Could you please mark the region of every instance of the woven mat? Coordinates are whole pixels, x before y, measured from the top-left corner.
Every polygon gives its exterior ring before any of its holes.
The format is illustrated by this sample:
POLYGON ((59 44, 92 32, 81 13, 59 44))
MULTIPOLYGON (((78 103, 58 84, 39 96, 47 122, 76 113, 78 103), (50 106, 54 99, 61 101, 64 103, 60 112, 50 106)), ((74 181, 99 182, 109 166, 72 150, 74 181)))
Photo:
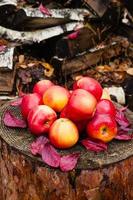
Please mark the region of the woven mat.
MULTIPOLYGON (((110 143, 107 151, 99 153, 88 151, 85 148, 78 144, 74 147, 70 149, 66 150, 59 150, 59 152, 63 155, 68 154, 72 152, 81 152, 81 155, 77 165, 78 170, 79 169, 93 169, 101 167, 118 162, 127 158, 133 155, 133 140, 129 141, 115 141, 115 140, 110 143)), ((15 116, 21 117, 21 113, 18 107, 16 107, 10 106, 10 102, 9 102, 5 104, 0 108, 0 135, 3 140, 9 145, 14 148, 18 150, 25 155, 30 157, 34 161, 40 161, 42 162, 40 158, 36 156, 33 156, 30 152, 29 146, 35 139, 36 138, 32 136, 28 130, 29 129, 13 128, 9 128, 5 126, 2 119, 6 110, 11 110, 15 116)), ((126 115, 127 113, 127 116, 133 125, 133 112, 127 110, 126 115)))

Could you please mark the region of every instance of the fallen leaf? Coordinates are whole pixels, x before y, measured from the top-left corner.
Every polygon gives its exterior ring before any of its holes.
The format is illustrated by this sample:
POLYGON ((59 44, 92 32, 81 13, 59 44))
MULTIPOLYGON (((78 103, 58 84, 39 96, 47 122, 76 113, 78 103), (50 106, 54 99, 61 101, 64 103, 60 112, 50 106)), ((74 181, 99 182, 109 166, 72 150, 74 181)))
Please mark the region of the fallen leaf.
POLYGON ((119 133, 115 138, 115 139, 120 140, 125 140, 123 141, 131 140, 132 139, 132 135, 122 134, 119 135, 119 133))
POLYGON ((24 55, 19 55, 18 61, 19 59, 19 64, 20 64, 24 63, 25 57, 24 55))
POLYGON ((44 75, 48 77, 51 77, 53 75, 54 71, 54 70, 53 66, 48 63, 45 63, 41 62, 40 64, 45 68, 44 71, 44 75))
POLYGON ((21 105, 22 99, 23 98, 20 98, 16 99, 16 100, 11 102, 10 104, 11 106, 15 106, 16 107, 21 105))
POLYGON ((133 75, 133 66, 132 68, 128 68, 127 70, 127 74, 131 75, 132 77, 133 75))
POLYGON ((0 45, 0 52, 4 52, 5 51, 7 47, 4 45, 0 45))
POLYGON ((118 132, 121 131, 123 131, 127 133, 130 131, 130 132, 133 131, 133 129, 129 127, 125 127, 122 126, 118 127, 118 132))
POLYGON ((26 121, 25 121, 14 116, 11 111, 7 110, 4 114, 4 118, 3 119, 5 126, 12 127, 26 128, 27 126, 26 121))
POLYGON ((67 38, 73 40, 77 38, 79 34, 79 31, 76 31, 72 33, 67 36, 67 38))
POLYGON ((46 15, 51 16, 51 14, 49 10, 50 9, 48 9, 41 3, 39 7, 39 9, 42 13, 46 15))
POLYGON ((70 171, 70 170, 74 169, 80 156, 80 153, 74 153, 64 156, 62 156, 60 160, 60 169, 64 172, 70 171))
POLYGON ((106 143, 102 142, 97 140, 98 141, 94 141, 90 139, 85 139, 81 141, 82 145, 88 150, 96 152, 99 152, 107 150, 108 146, 106 143))
POLYGON ((40 154, 41 156, 42 152, 43 148, 44 148, 45 144, 49 142, 48 138, 44 137, 45 136, 41 136, 39 137, 33 142, 32 143, 30 146, 31 153, 34 155, 40 154))
POLYGON ((112 68, 110 66, 106 65, 100 65, 95 68, 98 72, 103 72, 101 73, 106 72, 112 72, 112 68))
POLYGON ((43 149, 42 150, 42 160, 47 164, 52 167, 56 167, 55 168, 59 167, 60 163, 60 155, 52 145, 48 142, 48 143, 45 144, 43 149))
POLYGON ((116 110, 116 114, 115 119, 119 126, 126 127, 130 126, 131 125, 124 112, 126 110, 125 106, 124 108, 118 109, 116 110))

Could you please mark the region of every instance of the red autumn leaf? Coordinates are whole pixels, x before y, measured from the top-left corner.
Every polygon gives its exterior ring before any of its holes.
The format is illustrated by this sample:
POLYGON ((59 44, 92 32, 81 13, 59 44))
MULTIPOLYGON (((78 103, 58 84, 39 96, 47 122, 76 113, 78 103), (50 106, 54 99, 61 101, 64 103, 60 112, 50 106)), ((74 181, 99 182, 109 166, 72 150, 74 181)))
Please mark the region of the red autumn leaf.
POLYGON ((90 139, 85 139, 81 141, 81 142, 87 150, 92 150, 90 151, 98 152, 107 150, 108 145, 106 143, 99 141, 94 141, 90 139))
POLYGON ((127 110, 127 106, 117 109, 118 110, 121 112, 125 112, 127 110))
POLYGON ((0 45, 0 52, 1 52, 5 51, 7 47, 4 45, 0 45))
POLYGON ((60 169, 64 172, 70 171, 70 170, 74 169, 80 156, 80 153, 74 153, 64 156, 62 156, 60 160, 60 169))
POLYGON ((116 112, 116 116, 115 117, 116 121, 118 124, 119 125, 123 127, 127 127, 131 125, 124 112, 126 110, 125 106, 124 108, 118 110, 117 108, 116 112))
POLYGON ((79 31, 76 31, 72 33, 67 36, 67 38, 73 40, 77 38, 79 34, 79 31))
POLYGON ((27 126, 26 122, 25 121, 14 116, 11 111, 7 110, 4 115, 3 121, 4 121, 5 126, 11 127, 26 128, 27 126))
POLYGON ((122 128, 121 126, 118 130, 118 132, 115 138, 115 139, 120 140, 131 140, 132 138, 132 134, 128 134, 128 131, 127 131, 123 129, 122 128))
POLYGON ((129 132, 130 130, 130 132, 133 131, 133 129, 129 127, 125 127, 121 126, 118 128, 118 132, 119 131, 129 132))
POLYGON ((39 9, 42 13, 46 15, 51 16, 51 14, 49 10, 50 9, 48 9, 41 3, 39 7, 39 9))
POLYGON ((119 134, 121 135, 117 135, 115 138, 115 139, 120 140, 124 140, 125 141, 133 139, 132 138, 132 136, 131 135, 123 134, 119 134))
POLYGON ((20 98, 16 99, 16 100, 11 102, 10 105, 13 106, 20 106, 22 101, 22 98, 20 98))
POLYGON ((41 156, 42 152, 43 148, 44 148, 45 144, 49 142, 48 138, 44 137, 45 136, 41 136, 37 138, 30 146, 31 153, 34 155, 40 154, 41 156))
POLYGON ((49 142, 45 144, 43 149, 42 150, 42 160, 47 164, 52 167, 56 167, 55 168, 59 167, 60 161, 60 155, 52 145, 51 145, 49 142))

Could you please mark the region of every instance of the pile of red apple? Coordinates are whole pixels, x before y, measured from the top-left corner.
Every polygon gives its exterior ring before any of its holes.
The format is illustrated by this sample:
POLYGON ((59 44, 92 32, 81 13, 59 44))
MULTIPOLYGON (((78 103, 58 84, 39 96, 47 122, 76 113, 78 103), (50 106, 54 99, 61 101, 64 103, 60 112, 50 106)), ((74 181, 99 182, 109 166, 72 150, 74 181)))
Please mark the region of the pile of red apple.
POLYGON ((108 142, 112 140, 116 136, 117 132, 117 124, 115 120, 116 109, 112 101, 110 100, 108 95, 104 95, 103 89, 98 81, 92 78, 88 77, 82 77, 73 83, 73 90, 69 91, 69 90, 62 86, 56 85, 49 80, 42 80, 36 83, 33 88, 33 93, 24 95, 22 100, 21 107, 22 116, 27 120, 28 128, 32 134, 38 136, 43 135, 47 135, 50 141, 55 147, 63 149, 71 147, 77 143, 79 139, 81 134, 86 132, 86 136, 93 139, 97 139, 103 142, 108 142))

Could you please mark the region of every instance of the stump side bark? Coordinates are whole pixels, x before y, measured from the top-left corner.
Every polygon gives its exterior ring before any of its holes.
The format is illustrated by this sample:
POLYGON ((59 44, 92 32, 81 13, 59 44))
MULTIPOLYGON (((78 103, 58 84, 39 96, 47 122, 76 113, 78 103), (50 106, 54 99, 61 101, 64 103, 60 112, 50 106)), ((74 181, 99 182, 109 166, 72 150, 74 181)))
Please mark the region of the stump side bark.
POLYGON ((101 168, 94 170, 89 169, 87 170, 74 170, 68 173, 64 173, 58 170, 48 168, 40 163, 34 161, 30 158, 23 154, 19 151, 12 148, 1 139, 0 142, 0 196, 0 200, 129 200, 133 199, 133 157, 128 158, 118 163, 112 164, 107 167, 101 168))

